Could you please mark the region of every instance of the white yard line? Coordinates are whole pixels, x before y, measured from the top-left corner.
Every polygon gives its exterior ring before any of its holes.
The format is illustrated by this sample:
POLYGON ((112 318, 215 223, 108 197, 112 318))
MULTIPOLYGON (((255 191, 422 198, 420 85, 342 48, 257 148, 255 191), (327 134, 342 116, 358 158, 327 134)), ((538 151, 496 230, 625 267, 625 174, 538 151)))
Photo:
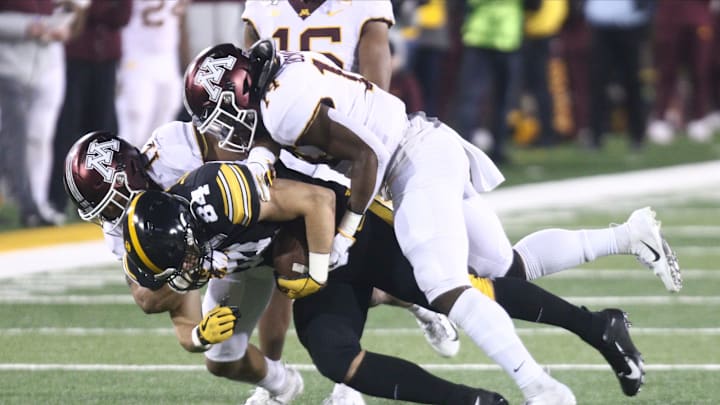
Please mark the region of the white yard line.
MULTIPOLYGON (((583 296, 579 297, 569 296, 563 298, 568 301, 578 305, 676 305, 680 304, 687 305, 720 305, 720 296, 686 296, 669 294, 660 296, 583 296)), ((134 304, 133 297, 129 294, 82 295, 38 296, 18 294, 14 296, 0 296, 0 303, 5 304, 66 304, 89 305, 121 305, 134 304)))
MULTIPOLYGON (((41 327, 39 328, 0 328, 0 336, 42 335, 47 336, 175 336, 173 328, 83 328, 77 327, 63 328, 41 327)), ((695 328, 644 328, 632 327, 631 331, 633 336, 641 335, 656 336, 699 335, 708 336, 720 335, 720 328, 703 327, 695 328)), ((366 328, 363 336, 422 336, 422 331, 418 328, 366 328)), ((556 327, 538 327, 536 328, 516 328, 517 334, 526 336, 571 335, 569 331, 556 327)), ((294 329, 289 329, 288 334, 295 335, 294 329)))
MULTIPOLYGON (((0 371, 96 371, 129 372, 156 372, 160 371, 191 372, 205 371, 205 366, 201 365, 161 364, 136 365, 130 364, 46 364, 24 363, 0 363, 0 371)), ((720 364, 646 364, 644 367, 646 371, 720 371, 720 364)), ((468 364, 419 364, 425 369, 437 371, 501 371, 498 365, 466 363, 468 364)), ((544 364, 543 366, 551 370, 594 371, 606 371, 611 369, 607 364, 580 364, 558 363, 556 364, 544 364)), ((290 366, 301 371, 316 371, 315 365, 297 363, 290 366)))

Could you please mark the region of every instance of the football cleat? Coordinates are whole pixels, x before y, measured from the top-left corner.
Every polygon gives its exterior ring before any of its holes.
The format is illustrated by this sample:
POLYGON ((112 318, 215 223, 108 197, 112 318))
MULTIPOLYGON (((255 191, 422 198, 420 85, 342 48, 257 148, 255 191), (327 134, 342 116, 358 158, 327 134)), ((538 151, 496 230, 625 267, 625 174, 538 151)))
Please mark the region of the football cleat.
POLYGON ((654 274, 660 278, 669 292, 678 292, 682 287, 682 277, 676 256, 660 232, 661 223, 656 218, 656 213, 649 206, 634 211, 626 222, 630 237, 630 250, 642 264, 652 270, 654 274))
POLYGON ((265 389, 261 387, 257 387, 252 391, 252 395, 245 401, 244 405, 262 405, 270 403, 270 393, 265 389))
POLYGON ((606 318, 607 322, 605 329, 602 335, 602 341, 601 346, 597 348, 612 368, 618 379, 625 395, 630 396, 636 395, 640 390, 644 382, 644 377, 645 373, 643 359, 640 353, 632 342, 629 332, 630 323, 625 312, 618 309, 606 309, 598 312, 598 314, 606 318))
POLYGON ((245 405, 285 405, 289 404, 303 392, 304 388, 304 382, 299 372, 292 368, 286 366, 286 381, 282 389, 277 393, 273 394, 266 390, 260 387, 256 387, 252 395, 246 400, 245 405))
POLYGON ((477 390, 479 391, 475 400, 474 405, 508 405, 509 403, 503 396, 498 393, 482 390, 477 390))
POLYGON ((322 405, 365 405, 364 399, 360 393, 352 388, 344 384, 339 383, 334 385, 331 395, 323 400, 322 405))
POLYGON ((426 321, 416 316, 416 321, 422 330, 426 340, 437 353, 444 357, 453 357, 459 352, 460 344, 458 332, 456 327, 445 315, 437 313, 433 313, 430 320, 426 321))
POLYGON ((525 405, 576 405, 576 400, 574 395, 570 389, 565 385, 546 374, 533 383, 530 386, 522 390, 526 393, 526 398, 525 405), (529 390, 530 395, 527 394, 529 390))

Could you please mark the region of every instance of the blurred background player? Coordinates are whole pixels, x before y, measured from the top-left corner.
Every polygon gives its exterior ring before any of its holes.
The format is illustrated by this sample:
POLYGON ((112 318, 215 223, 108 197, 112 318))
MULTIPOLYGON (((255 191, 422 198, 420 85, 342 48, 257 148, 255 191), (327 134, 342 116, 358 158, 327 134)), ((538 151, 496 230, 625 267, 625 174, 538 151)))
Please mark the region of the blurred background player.
POLYGON ((181 108, 182 83, 181 70, 179 65, 181 44, 181 22, 185 13, 185 8, 189 0, 150 1, 146 0, 134 0, 129 24, 122 29, 122 58, 118 68, 116 103, 119 136, 137 147, 143 146, 155 128, 174 119, 181 108))
POLYGON ((646 130, 646 103, 642 96, 642 84, 640 80, 640 64, 641 50, 646 38, 653 11, 653 3, 648 1, 640 2, 633 0, 617 0, 610 2, 599 0, 587 0, 585 4, 585 16, 591 31, 590 74, 590 134, 589 145, 593 148, 603 147, 604 134, 609 130, 610 103, 607 88, 613 77, 617 76, 624 92, 627 109, 628 132, 630 149, 637 151, 643 146, 646 130))
MULTIPOLYGON (((335 0, 308 1, 304 0, 276 1, 248 0, 242 17, 246 23, 244 37, 246 50, 259 39, 273 38, 279 50, 321 52, 330 58, 338 67, 359 73, 384 90, 389 90, 392 72, 389 38, 389 29, 395 23, 391 1, 360 1, 351 2, 335 0)), ((415 317, 430 345, 443 356, 453 356, 459 351, 458 332, 445 316, 428 311, 421 307, 397 300, 379 290, 375 290, 373 297, 374 304, 388 304, 407 308, 415 317)), ((281 354, 285 333, 281 325, 290 326, 290 303, 285 296, 276 293, 269 310, 260 322, 259 329, 260 336, 265 336, 264 341, 273 342, 273 347, 260 347, 271 357, 281 354)), ((336 386, 328 401, 363 404, 360 396, 343 390, 343 386, 336 386)), ((290 168, 303 171, 294 161, 286 158, 282 161, 290 168)), ((259 389, 255 394, 260 401, 265 394, 259 389)))
POLYGON ((91 2, 86 12, 81 33, 74 39, 66 43, 65 49, 66 73, 66 87, 65 96, 55 131, 53 166, 50 190, 50 199, 57 210, 64 212, 67 205, 67 200, 62 181, 66 154, 80 134, 98 130, 106 130, 117 134, 117 120, 115 108, 115 99, 117 68, 122 54, 121 37, 121 30, 129 22, 132 6, 131 0, 105 0, 91 2))
POLYGON ((243 33, 244 25, 241 18, 244 8, 245 0, 190 0, 184 18, 185 31, 187 35, 187 53, 183 55, 182 61, 184 66, 191 62, 192 58, 205 48, 220 43, 243 43, 243 33))
POLYGON ((719 33, 713 31, 713 25, 710 0, 689 0, 680 2, 663 0, 657 2, 654 20, 653 51, 658 74, 655 89, 656 94, 653 112, 654 117, 648 129, 648 134, 651 138, 670 141, 677 131, 685 130, 689 138, 696 141, 707 142, 712 138, 714 128, 708 119, 712 89, 711 72, 711 65, 713 57, 713 41, 717 41, 719 33), (679 85, 684 69, 688 85, 687 96, 682 97, 679 85))
MULTIPOLYGON (((198 54, 205 48, 221 43, 244 43, 243 37, 245 25, 241 18, 245 5, 245 0, 191 0, 187 5, 183 23, 183 34, 186 39, 185 44, 181 49, 181 63, 183 67, 188 65, 194 56, 198 54)), ((190 117, 185 109, 181 109, 178 113, 178 120, 189 121, 190 117)))
POLYGON ((80 27, 82 10, 90 1, 16 0, 0 0, 0 100, 0 158, 3 178, 7 180, 11 194, 19 208, 21 225, 28 226, 63 223, 64 216, 52 208, 49 202, 49 193, 55 126, 62 102, 65 89, 65 68, 63 43, 77 33, 80 27))
POLYGON ((457 84, 456 127, 461 135, 468 141, 485 150, 494 163, 500 165, 508 162, 507 148, 509 133, 507 118, 510 111, 516 106, 521 83, 521 68, 520 49, 522 42, 523 16, 523 0, 493 1, 471 0, 465 3, 465 15, 462 27, 463 51, 457 84), (488 147, 487 141, 480 136, 479 128, 489 128, 492 137, 488 147), (490 120, 478 120, 478 116, 485 117, 483 109, 484 104, 490 108, 490 120))

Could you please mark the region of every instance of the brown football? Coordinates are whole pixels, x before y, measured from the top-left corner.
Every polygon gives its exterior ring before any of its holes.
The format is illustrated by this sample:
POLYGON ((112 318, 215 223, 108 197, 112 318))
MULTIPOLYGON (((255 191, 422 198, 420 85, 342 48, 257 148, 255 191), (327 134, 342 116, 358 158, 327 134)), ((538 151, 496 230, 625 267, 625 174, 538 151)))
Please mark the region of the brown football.
POLYGON ((298 219, 284 225, 279 232, 274 241, 273 256, 274 267, 277 274, 288 278, 294 278, 300 276, 306 268, 308 260, 308 251, 304 223, 302 219, 298 219))

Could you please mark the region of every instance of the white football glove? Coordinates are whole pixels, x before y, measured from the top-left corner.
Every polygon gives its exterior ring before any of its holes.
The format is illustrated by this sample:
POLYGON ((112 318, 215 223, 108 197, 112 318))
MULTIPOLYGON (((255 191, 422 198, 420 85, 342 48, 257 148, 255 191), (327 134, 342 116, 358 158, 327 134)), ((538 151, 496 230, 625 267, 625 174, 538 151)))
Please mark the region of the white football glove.
POLYGON ((246 161, 246 165, 253 175, 259 191, 261 199, 264 201, 270 201, 270 193, 269 189, 275 177, 275 172, 273 164, 276 158, 267 148, 259 146, 252 148, 246 161))
POLYGON ((221 251, 217 250, 214 250, 211 255, 211 260, 208 260, 208 257, 204 258, 202 262, 203 270, 207 272, 211 277, 217 278, 221 278, 225 276, 229 271, 229 259, 227 255, 221 251))
POLYGON ((332 249, 330 255, 330 262, 329 269, 333 270, 339 267, 346 265, 348 261, 349 250, 355 242, 354 236, 358 229, 363 219, 363 215, 353 212, 348 209, 345 213, 338 227, 338 231, 333 240, 332 249))
POLYGON ((355 242, 355 238, 349 237, 342 233, 337 233, 333 240, 332 249, 330 256, 329 269, 332 270, 345 265, 348 263, 349 255, 349 250, 355 242))

